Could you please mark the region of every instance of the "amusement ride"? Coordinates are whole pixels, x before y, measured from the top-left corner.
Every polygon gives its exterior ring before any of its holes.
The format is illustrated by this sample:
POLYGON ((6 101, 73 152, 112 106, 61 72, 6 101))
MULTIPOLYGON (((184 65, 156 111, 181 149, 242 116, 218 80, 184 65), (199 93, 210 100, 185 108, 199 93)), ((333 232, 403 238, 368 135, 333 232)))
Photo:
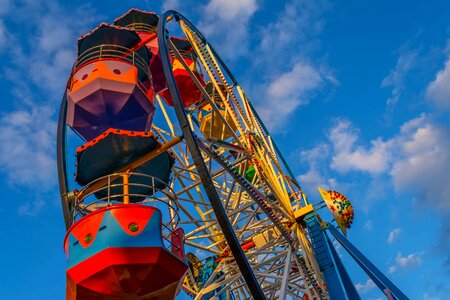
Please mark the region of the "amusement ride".
POLYGON ((195 299, 360 299, 330 238, 335 238, 389 299, 409 299, 345 237, 355 215, 349 200, 339 192, 318 189, 323 201, 316 205, 310 203, 271 136, 242 88, 214 49, 192 23, 177 11, 168 11, 161 15, 132 8, 111 24, 103 23, 78 39, 78 51, 61 104, 57 136, 58 173, 64 219, 67 231, 64 241, 64 248, 68 261, 66 299, 174 299, 181 292, 195 299), (323 220, 317 212, 321 207, 328 207, 335 220, 331 223, 323 220))

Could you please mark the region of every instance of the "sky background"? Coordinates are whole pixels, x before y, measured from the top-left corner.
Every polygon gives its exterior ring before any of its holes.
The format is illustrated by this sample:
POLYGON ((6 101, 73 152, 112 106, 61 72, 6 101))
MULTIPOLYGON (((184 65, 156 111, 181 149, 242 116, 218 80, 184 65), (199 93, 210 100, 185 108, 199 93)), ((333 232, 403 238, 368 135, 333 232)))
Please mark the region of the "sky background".
MULTIPOLYGON (((0 0, 0 191, 1 195, 0 210, 0 285, 3 299, 64 299, 66 262, 62 247, 65 231, 58 193, 55 150, 57 112, 74 59, 76 39, 101 22, 111 22, 132 7, 161 13, 167 9, 179 10, 199 28, 222 56, 255 105, 312 202, 320 201, 316 186, 338 190, 352 201, 355 212, 355 222, 348 234, 349 239, 412 299, 450 299, 450 1, 338 1, 316 0, 270 1, 266 0, 152 1, 74 1, 36 0, 16 1, 0 0)), ((353 280, 363 299, 383 299, 382 294, 340 247, 337 248, 353 280)))

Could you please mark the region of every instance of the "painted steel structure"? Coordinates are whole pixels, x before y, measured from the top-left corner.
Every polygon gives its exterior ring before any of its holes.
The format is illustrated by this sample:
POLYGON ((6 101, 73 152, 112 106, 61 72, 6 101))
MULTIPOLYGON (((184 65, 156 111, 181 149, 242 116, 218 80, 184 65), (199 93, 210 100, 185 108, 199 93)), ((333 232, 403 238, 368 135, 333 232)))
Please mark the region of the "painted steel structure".
MULTIPOLYGON (((358 295, 327 234, 327 229, 342 244, 381 289, 394 299, 407 298, 383 275, 338 231, 321 220, 314 207, 310 204, 272 138, 242 88, 214 49, 192 23, 178 12, 168 11, 162 15, 132 9, 114 21, 114 25, 102 24, 79 40, 79 55, 71 74, 61 106, 57 137, 58 170, 62 204, 67 233, 65 247, 69 260, 67 299, 143 299, 174 298, 181 288, 195 299, 330 299, 358 299, 358 295), (75 182, 69 183, 68 144, 81 143, 76 151, 75 182), (68 125, 77 135, 65 132, 68 125)), ((353 214, 347 198, 330 191, 331 198, 339 208, 336 217, 343 231, 350 226, 353 214)))

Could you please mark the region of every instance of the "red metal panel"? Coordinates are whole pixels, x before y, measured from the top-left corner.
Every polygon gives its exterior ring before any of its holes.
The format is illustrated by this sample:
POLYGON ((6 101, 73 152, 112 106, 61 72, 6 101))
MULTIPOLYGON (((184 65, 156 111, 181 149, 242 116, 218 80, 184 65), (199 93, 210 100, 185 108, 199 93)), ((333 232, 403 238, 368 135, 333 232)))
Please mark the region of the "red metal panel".
POLYGON ((68 231, 69 235, 71 233, 79 242, 83 248, 89 247, 95 239, 104 215, 105 211, 100 211, 100 212, 89 215, 89 217, 81 219, 80 221, 76 223, 76 226, 74 226, 68 231))
POLYGON ((98 299, 116 299, 126 295, 133 295, 137 296, 165 294, 167 298, 174 298, 178 283, 182 278, 188 266, 161 247, 147 247, 145 248, 108 248, 79 264, 73 267, 67 271, 68 278, 67 285, 67 299, 95 299, 95 297, 86 298, 92 295, 103 295, 104 297, 98 299), (118 298, 110 298, 112 296, 118 298))
POLYGON ((178 228, 171 233, 171 238, 172 250, 171 248, 172 254, 173 254, 182 260, 185 261, 184 248, 184 231, 182 228, 178 228))
POLYGON ((111 214, 116 218, 120 225, 127 234, 134 236, 139 235, 143 231, 154 212, 154 209, 151 209, 151 207, 146 207, 146 209, 142 209, 142 207, 138 206, 134 206, 132 207, 127 207, 127 209, 117 209, 111 210, 111 214))

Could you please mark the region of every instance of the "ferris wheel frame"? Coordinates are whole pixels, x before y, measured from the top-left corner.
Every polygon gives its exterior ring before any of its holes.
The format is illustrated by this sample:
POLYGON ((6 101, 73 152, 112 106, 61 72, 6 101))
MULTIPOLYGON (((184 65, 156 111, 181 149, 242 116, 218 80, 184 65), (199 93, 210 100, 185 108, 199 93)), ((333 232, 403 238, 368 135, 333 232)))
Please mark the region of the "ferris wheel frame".
MULTIPOLYGON (((212 180, 211 175, 203 160, 202 151, 213 157, 214 153, 201 142, 192 131, 171 69, 171 63, 169 59, 168 36, 166 29, 166 22, 172 19, 186 23, 210 48, 213 52, 220 65, 225 71, 234 85, 238 85, 236 80, 228 68, 203 36, 193 24, 178 12, 174 11, 168 11, 161 16, 158 26, 158 43, 160 47, 164 73, 168 85, 168 89, 173 100, 175 113, 183 134, 183 138, 189 149, 190 154, 195 163, 196 168, 215 215, 229 248, 252 297, 256 299, 265 299, 265 294, 260 285, 238 240, 212 180)), ((71 212, 74 208, 76 195, 69 188, 67 172, 66 139, 66 122, 67 98, 66 93, 62 99, 58 122, 57 141, 57 157, 59 182, 63 212, 66 228, 70 226, 70 220, 71 212)), ((283 277, 288 277, 291 264, 291 258, 297 251, 290 240, 290 233, 284 232, 284 239, 289 243, 283 277)), ((288 172, 295 182, 295 178, 274 143, 275 151, 279 156, 288 172)), ((258 125, 263 127, 261 130, 268 135, 267 130, 250 104, 251 113, 258 119, 258 125)), ((273 220, 265 207, 256 201, 261 211, 265 213, 277 227, 277 222, 273 220)), ((285 279, 280 289, 286 293, 287 288, 285 279)), ((259 192, 256 197, 264 197, 259 192)), ((279 230, 283 232, 282 228, 278 226, 279 230)), ((247 190, 248 195, 252 194, 247 190)))

